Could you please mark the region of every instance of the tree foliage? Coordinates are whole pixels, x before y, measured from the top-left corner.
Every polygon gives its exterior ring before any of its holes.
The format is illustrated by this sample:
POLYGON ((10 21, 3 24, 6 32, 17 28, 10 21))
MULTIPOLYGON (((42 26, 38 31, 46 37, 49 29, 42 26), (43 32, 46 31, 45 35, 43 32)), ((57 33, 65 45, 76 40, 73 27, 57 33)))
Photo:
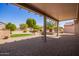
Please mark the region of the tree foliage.
POLYGON ((54 29, 54 25, 55 26, 52 22, 47 22, 46 24, 46 28, 50 30, 50 29, 54 29))
POLYGON ((6 24, 6 29, 10 29, 8 30, 12 31, 16 30, 16 25, 11 23, 7 23, 9 24, 6 24))
MULTIPOLYGON (((59 30, 63 29, 64 28, 59 26, 59 30)), ((57 30, 57 26, 55 26, 54 29, 57 30)))
POLYGON ((39 25, 35 25, 34 24, 33 29, 39 29, 41 27, 39 25))
POLYGON ((42 27, 38 25, 34 25, 33 28, 34 31, 36 32, 42 30, 42 27))
POLYGON ((22 30, 26 30, 28 27, 28 25, 26 24, 20 24, 20 29, 22 30))
POLYGON ((36 22, 35 19, 31 18, 28 18, 26 22, 27 25, 28 23, 28 27, 34 28, 33 27, 35 24, 36 26, 36 22))

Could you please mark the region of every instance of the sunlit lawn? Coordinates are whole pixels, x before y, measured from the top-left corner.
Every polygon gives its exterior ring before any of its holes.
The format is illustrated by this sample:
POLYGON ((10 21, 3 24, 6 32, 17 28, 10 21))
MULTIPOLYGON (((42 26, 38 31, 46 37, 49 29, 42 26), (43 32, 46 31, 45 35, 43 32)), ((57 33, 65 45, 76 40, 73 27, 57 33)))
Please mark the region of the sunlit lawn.
POLYGON ((23 37, 28 36, 32 36, 32 34, 12 34, 11 37, 23 37))

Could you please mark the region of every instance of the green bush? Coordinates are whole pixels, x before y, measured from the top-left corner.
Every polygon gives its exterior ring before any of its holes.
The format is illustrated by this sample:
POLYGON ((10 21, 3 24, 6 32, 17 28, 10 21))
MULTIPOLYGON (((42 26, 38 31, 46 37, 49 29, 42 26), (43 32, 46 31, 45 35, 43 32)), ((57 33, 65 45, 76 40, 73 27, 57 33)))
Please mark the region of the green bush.
POLYGON ((28 27, 28 25, 26 24, 20 24, 20 29, 22 30, 26 30, 28 27))

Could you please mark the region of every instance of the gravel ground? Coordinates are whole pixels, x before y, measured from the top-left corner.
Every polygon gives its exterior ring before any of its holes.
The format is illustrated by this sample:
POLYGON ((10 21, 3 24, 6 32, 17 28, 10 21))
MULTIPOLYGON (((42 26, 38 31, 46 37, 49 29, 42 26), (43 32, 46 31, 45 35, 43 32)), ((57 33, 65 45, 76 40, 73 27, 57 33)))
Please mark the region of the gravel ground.
POLYGON ((51 36, 51 39, 48 35, 47 40, 47 42, 44 42, 44 38, 42 37, 38 37, 30 39, 17 41, 9 43, 7 43, 0 45, 0 55, 5 56, 3 55, 10 56, 78 56, 79 54, 79 37, 78 36, 70 35, 61 35, 61 37, 57 38, 52 38, 51 36))

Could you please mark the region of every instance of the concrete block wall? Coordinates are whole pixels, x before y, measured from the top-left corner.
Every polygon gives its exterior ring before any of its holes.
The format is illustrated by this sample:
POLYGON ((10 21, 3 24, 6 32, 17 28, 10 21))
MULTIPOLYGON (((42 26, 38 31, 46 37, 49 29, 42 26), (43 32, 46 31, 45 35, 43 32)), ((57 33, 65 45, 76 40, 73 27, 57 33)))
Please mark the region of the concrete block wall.
POLYGON ((6 36, 9 37, 10 37, 10 31, 8 30, 0 30, 0 39, 2 39, 6 37, 6 36))

